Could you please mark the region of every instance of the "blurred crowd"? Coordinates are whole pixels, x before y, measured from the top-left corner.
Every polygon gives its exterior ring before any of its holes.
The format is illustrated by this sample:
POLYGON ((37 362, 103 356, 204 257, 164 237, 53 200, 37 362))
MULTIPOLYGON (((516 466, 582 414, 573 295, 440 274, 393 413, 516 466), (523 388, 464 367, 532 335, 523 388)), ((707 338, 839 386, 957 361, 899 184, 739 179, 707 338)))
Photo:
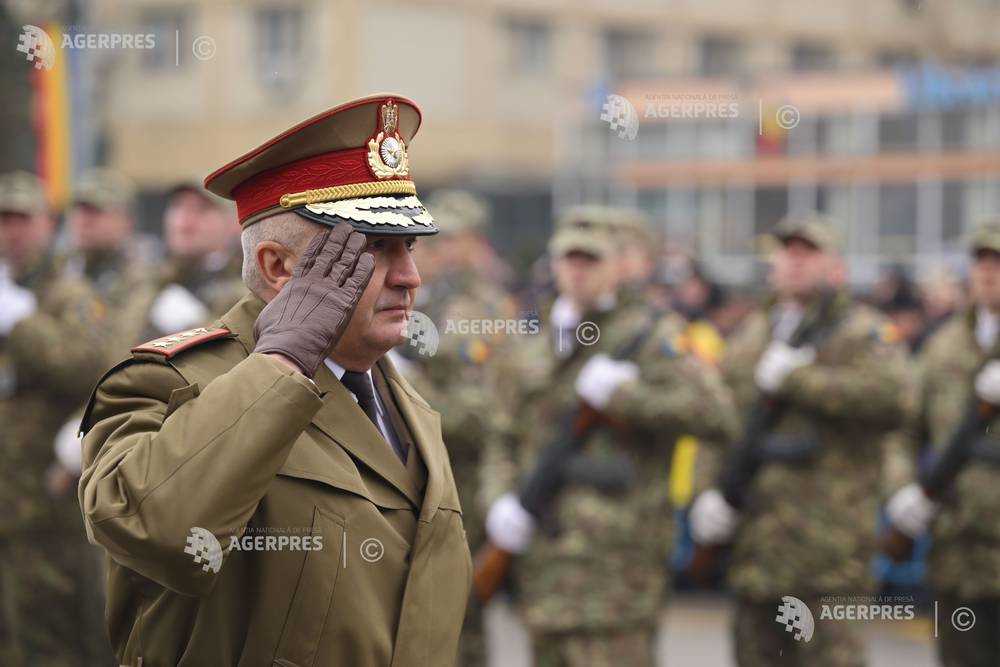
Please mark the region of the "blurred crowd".
MULTIPOLYGON (((797 642, 774 619, 777 602, 786 594, 811 602, 827 594, 876 594, 879 584, 871 579, 882 505, 889 499, 889 516, 918 540, 933 524, 938 548, 929 565, 940 573, 977 568, 975 587, 938 575, 935 590, 955 604, 981 604, 985 618, 998 618, 1000 542, 979 485, 994 483, 997 471, 985 456, 970 463, 945 500, 912 488, 930 440, 945 442, 969 396, 989 397, 996 379, 982 377, 998 332, 976 333, 994 321, 1000 234, 995 228, 970 246, 970 264, 980 270, 977 286, 947 270, 915 277, 894 266, 865 294, 850 294, 833 224, 818 215, 791 216, 774 228, 769 252, 772 268, 768 284, 727 288, 714 281, 688 250, 675 247, 640 212, 592 205, 560 212, 546 254, 520 276, 492 249, 490 233, 503 228, 483 199, 467 192, 439 190, 427 202, 442 232, 415 245, 422 281, 415 307, 435 324, 440 338, 434 351, 403 344, 393 360, 440 414, 473 553, 489 544, 516 556, 504 584, 530 634, 537 665, 650 664, 654 628, 675 568, 689 583, 718 586, 723 563, 737 601, 735 636, 738 664, 824 664, 864 665, 864 650, 851 623, 825 623, 812 643, 797 642), (529 504, 522 485, 563 432, 564 416, 583 403, 603 415, 562 467, 559 493, 541 508, 529 504), (731 483, 746 419, 765 398, 783 403, 757 448, 760 462, 743 485, 731 483), (696 545, 729 550, 703 577, 689 574, 696 545), (467 328, 454 323, 500 321, 527 324, 467 328)), ((135 188, 120 174, 99 170, 82 175, 61 218, 49 208, 40 180, 24 171, 0 176, 0 457, 8 479, 0 489, 4 517, 0 522, 0 664, 112 665, 102 620, 101 557, 84 532, 77 495, 80 414, 98 377, 138 344, 209 325, 242 296, 240 230, 232 204, 205 191, 196 179, 180 181, 168 192, 156 242, 135 233, 135 188)), ((942 644, 942 665, 1000 664, 995 624, 942 644)), ((463 634, 461 664, 485 664, 481 604, 472 602, 463 634)))

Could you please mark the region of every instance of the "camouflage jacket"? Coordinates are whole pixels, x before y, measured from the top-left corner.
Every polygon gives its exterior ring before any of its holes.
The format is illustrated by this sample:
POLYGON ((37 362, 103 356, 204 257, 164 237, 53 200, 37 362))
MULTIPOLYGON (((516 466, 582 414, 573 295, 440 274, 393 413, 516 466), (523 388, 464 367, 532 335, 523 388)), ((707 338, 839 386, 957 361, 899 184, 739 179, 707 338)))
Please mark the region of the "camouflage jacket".
POLYGON ((142 282, 127 302, 121 305, 117 312, 118 326, 120 332, 114 357, 119 358, 133 346, 150 339, 166 335, 174 331, 163 331, 156 327, 150 317, 154 302, 164 289, 171 285, 183 287, 203 304, 208 314, 206 320, 195 325, 207 325, 226 312, 248 292, 241 278, 241 260, 239 254, 218 257, 222 262, 217 266, 206 265, 206 262, 187 262, 176 259, 170 259, 155 276, 142 282))
MULTIPOLYGON (((731 585, 738 594, 755 599, 772 599, 786 594, 801 597, 814 594, 863 593, 872 586, 869 571, 874 550, 882 461, 882 443, 888 431, 900 424, 905 407, 903 397, 907 382, 904 351, 894 340, 894 332, 881 315, 841 294, 835 297, 826 313, 815 362, 792 372, 784 382, 777 397, 786 407, 766 440, 772 452, 779 453, 783 444, 809 444, 811 451, 794 461, 772 459, 761 467, 751 485, 734 545, 729 575, 731 585)), ((728 345, 722 369, 744 414, 759 397, 753 376, 757 362, 773 338, 770 307, 751 313, 728 345)), ((819 299, 806 312, 804 321, 819 317, 819 299)))
POLYGON ((4 509, 0 524, 0 538, 24 531, 60 528, 67 520, 75 526, 80 523, 75 498, 52 499, 45 490, 46 472, 55 459, 53 440, 58 430, 84 402, 104 366, 100 345, 104 311, 86 284, 60 279, 54 261, 47 260, 28 275, 16 280, 20 285, 31 290, 37 298, 37 311, 16 324, 7 338, 0 338, 0 434, 0 469, 5 471, 6 480, 0 487, 0 504, 4 509))
POLYGON ((497 445, 509 428, 508 406, 498 399, 500 393, 498 364, 506 355, 505 351, 523 336, 507 335, 507 321, 515 322, 517 316, 511 299, 503 290, 465 273, 439 280, 429 286, 430 300, 422 304, 423 311, 434 324, 438 334, 437 345, 429 347, 407 346, 399 349, 414 367, 407 377, 442 416, 442 435, 449 454, 463 509, 468 540, 474 550, 482 542, 485 505, 490 500, 483 498, 480 482, 480 468, 484 450, 497 445))
MULTIPOLYGON (((933 544, 928 565, 929 580, 935 591, 953 594, 964 599, 1000 595, 1000 523, 996 518, 1000 502, 1000 463, 974 457, 961 471, 949 491, 940 499, 941 507, 933 525, 933 544)), ((951 319, 929 340, 919 359, 918 407, 907 431, 907 443, 913 452, 928 444, 939 453, 962 418, 972 396, 973 379, 978 368, 989 358, 997 358, 1000 350, 982 351, 975 339, 975 310, 970 310, 951 319)), ((990 431, 1000 428, 999 417, 992 421, 990 431)), ((1000 453, 1000 445, 994 441, 993 445, 1000 453)))
POLYGON ((683 323, 676 315, 661 316, 640 305, 619 303, 611 312, 585 314, 580 329, 559 335, 543 325, 538 335, 522 337, 511 356, 510 383, 515 386, 512 453, 505 464, 502 456, 490 455, 484 467, 484 483, 497 485, 503 479, 509 489, 533 469, 541 450, 563 435, 564 419, 579 403, 574 386, 577 375, 588 360, 600 352, 613 356, 645 330, 650 331, 634 359, 640 368, 640 378, 617 389, 604 413, 625 428, 598 430, 588 438, 576 460, 595 466, 630 465, 634 476, 626 490, 611 494, 590 484, 570 481, 560 494, 526 554, 515 565, 515 584, 523 616, 532 631, 593 630, 652 625, 662 604, 672 526, 668 497, 668 477, 673 446, 679 435, 686 433, 724 441, 732 436, 736 423, 733 403, 717 372, 688 352, 682 335, 683 323), (557 355, 558 345, 570 346, 572 351, 557 355))

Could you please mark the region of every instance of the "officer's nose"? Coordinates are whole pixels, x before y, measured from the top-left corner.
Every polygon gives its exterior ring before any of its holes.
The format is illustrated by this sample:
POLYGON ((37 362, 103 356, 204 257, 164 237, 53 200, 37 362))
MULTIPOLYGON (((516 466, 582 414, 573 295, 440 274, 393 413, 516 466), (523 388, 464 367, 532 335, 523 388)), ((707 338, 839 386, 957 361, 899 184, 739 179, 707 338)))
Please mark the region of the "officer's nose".
POLYGON ((394 288, 415 289, 421 285, 421 280, 411 251, 406 240, 394 240, 391 244, 391 250, 387 253, 389 261, 387 276, 387 285, 394 288))

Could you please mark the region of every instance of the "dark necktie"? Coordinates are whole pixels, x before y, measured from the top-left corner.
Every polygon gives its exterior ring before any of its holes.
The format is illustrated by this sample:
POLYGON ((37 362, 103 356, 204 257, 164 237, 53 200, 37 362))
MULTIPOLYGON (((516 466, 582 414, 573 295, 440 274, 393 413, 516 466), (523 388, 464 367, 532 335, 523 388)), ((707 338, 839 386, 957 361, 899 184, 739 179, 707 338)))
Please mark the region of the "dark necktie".
POLYGON ((369 374, 363 372, 345 371, 341 378, 341 382, 348 390, 352 392, 357 399, 360 407, 372 422, 381 434, 377 418, 374 390, 369 374))

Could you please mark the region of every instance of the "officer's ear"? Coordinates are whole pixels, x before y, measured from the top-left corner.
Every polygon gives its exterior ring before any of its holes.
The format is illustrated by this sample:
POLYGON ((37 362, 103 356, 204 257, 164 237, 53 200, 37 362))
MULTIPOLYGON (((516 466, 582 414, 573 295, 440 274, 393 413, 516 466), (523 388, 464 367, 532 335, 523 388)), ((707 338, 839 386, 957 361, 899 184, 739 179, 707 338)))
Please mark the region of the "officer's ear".
POLYGON ((255 250, 255 255, 263 283, 272 296, 280 291, 285 284, 291 279, 293 270, 298 259, 290 248, 276 241, 266 240, 258 243, 255 250))

